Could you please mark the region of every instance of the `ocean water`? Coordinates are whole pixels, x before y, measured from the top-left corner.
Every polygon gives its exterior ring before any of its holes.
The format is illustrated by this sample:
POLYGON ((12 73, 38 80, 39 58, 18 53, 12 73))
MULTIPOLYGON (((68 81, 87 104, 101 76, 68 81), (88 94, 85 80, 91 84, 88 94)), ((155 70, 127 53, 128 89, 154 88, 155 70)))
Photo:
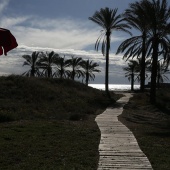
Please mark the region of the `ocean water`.
MULTIPOLYGON (((125 84, 109 84, 109 90, 114 91, 127 91, 131 89, 131 85, 125 84)), ((105 84, 89 84, 89 86, 97 89, 104 90, 105 90, 105 84)), ((140 85, 134 85, 134 89, 139 89, 140 87, 140 85)))

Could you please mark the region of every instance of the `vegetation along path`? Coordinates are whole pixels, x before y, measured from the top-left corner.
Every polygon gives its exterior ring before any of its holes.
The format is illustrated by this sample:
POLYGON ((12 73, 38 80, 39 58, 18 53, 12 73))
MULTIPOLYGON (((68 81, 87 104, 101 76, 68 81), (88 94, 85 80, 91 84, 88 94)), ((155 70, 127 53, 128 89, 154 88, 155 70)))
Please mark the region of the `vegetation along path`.
POLYGON ((125 96, 118 100, 116 106, 117 107, 112 107, 108 108, 101 114, 96 117, 96 121, 98 125, 101 132, 101 138, 99 146, 99 151, 100 157, 99 159, 98 170, 104 170, 119 169, 123 170, 146 169, 148 170, 153 168, 152 167, 149 161, 146 156, 141 150, 139 147, 137 142, 132 132, 125 126, 120 122, 118 120, 118 116, 122 113, 123 109, 123 106, 128 102, 130 97, 132 97, 133 96, 129 93, 124 93, 125 96))

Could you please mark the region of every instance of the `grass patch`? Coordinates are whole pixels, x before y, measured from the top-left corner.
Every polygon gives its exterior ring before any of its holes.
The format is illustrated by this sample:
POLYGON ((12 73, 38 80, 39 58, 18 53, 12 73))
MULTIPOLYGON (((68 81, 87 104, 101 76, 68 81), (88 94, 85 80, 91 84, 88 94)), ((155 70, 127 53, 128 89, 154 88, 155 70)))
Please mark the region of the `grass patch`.
POLYGON ((164 112, 170 115, 170 88, 166 88, 162 89, 159 89, 157 92, 157 102, 156 104, 158 108, 159 108, 164 112))
POLYGON ((98 162, 98 156, 97 152, 99 140, 95 137, 100 138, 100 133, 96 126, 93 122, 80 121, 75 122, 65 121, 38 121, 29 121, 15 122, 8 124, 0 124, 1 131, 0 136, 0 145, 1 151, 0 164, 0 168, 5 170, 26 169, 38 170, 45 169, 64 169, 62 170, 71 169, 80 169, 84 170, 88 169, 95 170, 98 162))
POLYGON ((20 169, 25 170, 29 169, 36 170, 51 170, 55 169, 62 170, 92 170, 97 169, 98 159, 99 158, 98 147, 100 139, 100 132, 96 123, 94 120, 97 115, 103 112, 108 105, 113 104, 113 101, 121 97, 112 93, 113 100, 108 99, 104 92, 84 85, 80 83, 69 80, 30 78, 15 76, 10 76, 8 77, 0 77, 0 127, 1 131, 0 136, 0 151, 1 155, 0 160, 0 169, 11 170, 15 169, 20 170, 20 169))
POLYGON ((100 108, 104 109, 111 101, 107 97, 104 92, 99 90, 88 87, 81 83, 71 81, 71 80, 50 79, 30 78, 23 77, 17 76, 11 76, 7 77, 0 77, 0 117, 2 117, 1 121, 5 121, 5 116, 6 114, 9 120, 11 115, 11 120, 15 119, 16 120, 45 119, 69 120, 70 115, 77 114, 81 115, 82 118, 87 116, 83 115, 91 114, 95 114, 97 109, 100 108))
MULTIPOLYGON (((119 120, 127 126, 134 134, 137 139, 138 142, 140 147, 147 156, 149 159, 151 163, 154 170, 168 170, 170 166, 170 156, 169 158, 170 152, 170 115, 167 114, 160 110, 161 107, 154 106, 149 103, 149 95, 148 93, 140 94, 142 93, 137 93, 130 99, 129 104, 125 105, 123 113, 119 118, 119 120)), ((157 95, 158 100, 156 101, 161 101, 167 94, 167 89, 162 90, 157 92, 162 94, 162 98, 160 98, 160 95, 157 95)), ((168 96, 168 100, 164 100, 164 104, 168 106, 169 98, 168 96)))

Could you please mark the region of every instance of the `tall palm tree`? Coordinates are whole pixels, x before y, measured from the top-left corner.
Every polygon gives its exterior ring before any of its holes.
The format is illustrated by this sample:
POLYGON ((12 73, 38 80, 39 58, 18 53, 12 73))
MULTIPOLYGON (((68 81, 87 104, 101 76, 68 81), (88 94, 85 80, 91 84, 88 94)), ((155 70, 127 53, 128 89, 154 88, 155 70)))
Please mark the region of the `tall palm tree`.
POLYGON ((40 62, 38 62, 39 56, 40 53, 35 51, 31 54, 33 55, 25 55, 21 56, 27 61, 24 61, 23 66, 24 66, 26 65, 32 67, 27 71, 22 74, 23 75, 30 76, 35 77, 33 76, 38 76, 40 75, 38 63, 40 62))
POLYGON ((69 65, 71 70, 69 74, 69 77, 73 80, 75 80, 76 76, 78 78, 81 76, 83 76, 83 71, 80 69, 82 68, 81 65, 83 61, 82 58, 72 56, 71 59, 68 60, 69 65))
POLYGON ((94 80, 95 76, 94 72, 100 72, 100 70, 96 68, 96 67, 100 66, 98 64, 94 62, 93 64, 93 61, 85 60, 87 61, 83 61, 82 63, 82 67, 84 70, 85 79, 85 83, 88 87, 88 84, 89 80, 94 80))
POLYGON ((92 17, 89 17, 90 20, 102 27, 101 34, 98 38, 95 45, 95 49, 98 50, 100 42, 103 38, 101 49, 103 56, 104 54, 106 58, 105 77, 105 90, 108 95, 109 96, 110 96, 109 91, 109 85, 108 87, 109 81, 109 55, 111 39, 111 35, 113 30, 118 31, 122 31, 130 33, 127 29, 129 26, 123 22, 124 20, 122 17, 122 15, 117 15, 117 9, 109 9, 107 6, 105 9, 101 8, 100 11, 96 11, 92 17))
POLYGON ((152 61, 151 80, 151 85, 150 98, 150 102, 154 104, 156 101, 156 88, 157 68, 157 64, 159 55, 162 54, 162 51, 165 52, 164 58, 166 58, 169 50, 170 39, 169 34, 170 36, 170 6, 169 8, 166 0, 152 0, 152 3, 151 1, 147 1, 147 2, 145 5, 145 13, 148 14, 146 19, 148 20, 149 26, 149 38, 148 42, 149 54, 152 55, 152 61))
POLYGON ((121 52, 125 52, 123 58, 127 58, 127 59, 141 56, 141 61, 140 82, 140 89, 143 93, 144 89, 145 83, 145 66, 146 54, 147 50, 146 43, 148 36, 148 23, 146 19, 146 14, 144 11, 144 5, 146 2, 146 0, 143 0, 143 1, 132 3, 129 5, 129 9, 126 10, 124 14, 124 16, 130 26, 135 29, 139 31, 141 34, 137 36, 134 36, 128 39, 121 43, 122 44, 118 47, 117 54, 121 52))
POLYGON ((131 81, 131 91, 135 90, 134 89, 135 75, 136 72, 138 72, 139 64, 136 60, 129 60, 128 67, 124 67, 123 70, 127 72, 125 72, 125 77, 128 77, 128 80, 131 81))
POLYGON ((69 74, 70 72, 67 68, 69 67, 70 63, 69 61, 65 59, 65 55, 64 57, 58 57, 57 60, 56 59, 54 63, 56 64, 56 73, 55 71, 54 76, 58 77, 62 79, 62 78, 66 78, 69 74))
POLYGON ((164 58, 167 58, 167 56, 170 46, 169 48, 170 40, 169 36, 170 34, 170 9, 167 4, 167 0, 152 0, 150 1, 146 0, 142 0, 139 5, 141 8, 142 13, 139 16, 143 17, 144 15, 147 25, 147 38, 145 42, 143 41, 137 41, 129 40, 129 44, 126 41, 119 50, 124 51, 121 49, 125 48, 124 49, 128 48, 128 49, 125 54, 127 56, 133 56, 138 55, 140 54, 142 50, 142 46, 141 44, 145 44, 145 55, 145 57, 147 52, 147 56, 151 56, 152 60, 151 82, 150 99, 151 104, 156 102, 156 85, 157 69, 157 65, 158 57, 162 54, 164 53, 164 58), (133 44, 132 46, 129 45, 133 44))
POLYGON ((53 77, 53 72, 52 70, 55 65, 55 61, 56 61, 59 55, 57 54, 53 51, 51 52, 41 53, 40 60, 39 59, 40 67, 43 71, 43 74, 47 77, 53 77))

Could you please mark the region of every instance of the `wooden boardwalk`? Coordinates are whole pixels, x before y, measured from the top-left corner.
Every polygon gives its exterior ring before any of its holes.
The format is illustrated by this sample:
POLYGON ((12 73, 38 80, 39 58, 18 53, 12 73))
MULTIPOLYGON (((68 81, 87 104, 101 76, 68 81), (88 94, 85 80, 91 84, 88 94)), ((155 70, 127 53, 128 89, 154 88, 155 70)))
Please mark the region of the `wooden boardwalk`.
POLYGON ((152 170, 152 167, 149 161, 146 156, 141 150, 139 147, 137 142, 132 132, 125 126, 120 122, 118 120, 118 116, 122 113, 123 109, 123 106, 128 102, 130 97, 132 95, 128 93, 124 93, 125 97, 123 97, 117 101, 118 105, 118 107, 114 108, 108 108, 101 114, 96 117, 96 121, 98 125, 101 132, 101 138, 99 146, 99 151, 100 157, 99 159, 98 170, 113 170, 111 169, 118 170, 152 170))

